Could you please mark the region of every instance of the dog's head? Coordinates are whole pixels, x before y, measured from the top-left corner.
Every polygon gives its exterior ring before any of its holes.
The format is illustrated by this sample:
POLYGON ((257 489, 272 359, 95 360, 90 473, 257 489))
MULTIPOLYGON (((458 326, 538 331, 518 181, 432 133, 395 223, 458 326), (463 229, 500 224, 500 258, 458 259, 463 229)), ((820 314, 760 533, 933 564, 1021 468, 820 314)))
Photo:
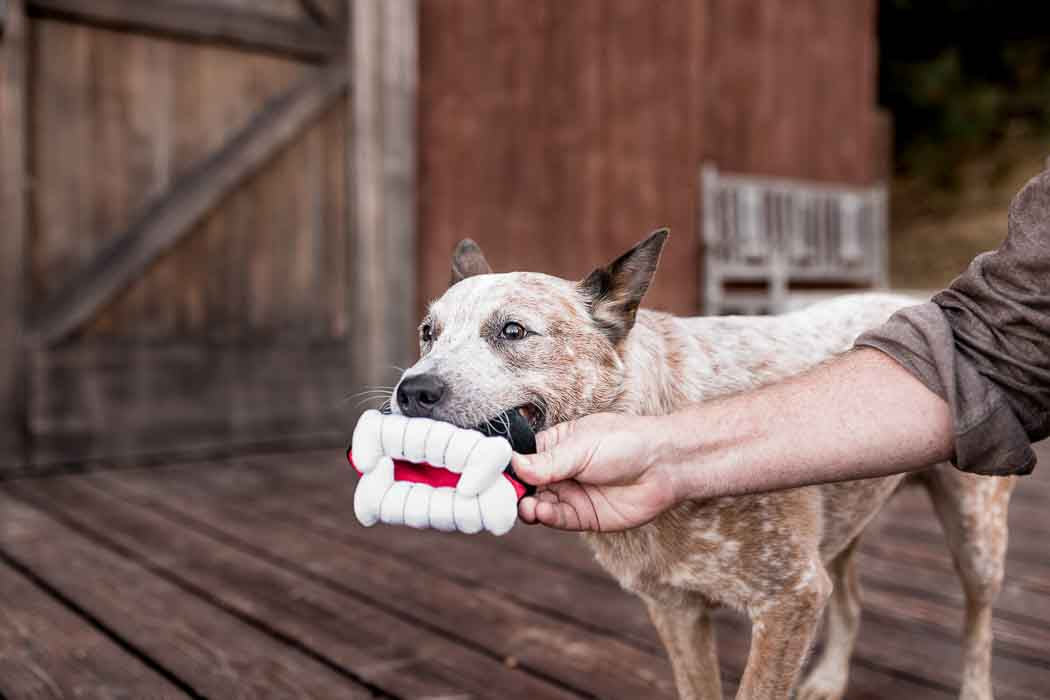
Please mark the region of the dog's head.
POLYGON ((536 430, 611 407, 622 392, 624 373, 622 354, 640 303, 656 269, 668 232, 660 230, 608 265, 598 268, 582 281, 571 281, 540 273, 520 272, 493 274, 478 245, 466 239, 456 247, 452 260, 451 287, 431 304, 419 328, 420 360, 403 373, 391 399, 392 411, 412 416, 427 416, 470 428, 512 409, 519 409, 536 430))

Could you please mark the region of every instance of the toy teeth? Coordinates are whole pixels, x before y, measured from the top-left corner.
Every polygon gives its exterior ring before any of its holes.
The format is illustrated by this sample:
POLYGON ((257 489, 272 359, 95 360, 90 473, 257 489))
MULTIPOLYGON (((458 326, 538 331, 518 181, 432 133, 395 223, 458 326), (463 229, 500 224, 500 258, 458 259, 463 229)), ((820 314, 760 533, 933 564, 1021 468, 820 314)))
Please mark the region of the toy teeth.
POLYGON ((516 411, 511 411, 475 430, 463 429, 447 423, 426 418, 413 418, 368 410, 358 421, 347 456, 350 463, 361 475, 354 497, 354 513, 363 526, 373 526, 376 522, 474 534, 485 530, 496 535, 505 534, 514 526, 519 498, 535 489, 518 480, 509 466, 513 449, 525 453, 535 453, 535 439, 529 423, 516 411), (509 434, 510 439, 497 435, 498 431, 509 434))

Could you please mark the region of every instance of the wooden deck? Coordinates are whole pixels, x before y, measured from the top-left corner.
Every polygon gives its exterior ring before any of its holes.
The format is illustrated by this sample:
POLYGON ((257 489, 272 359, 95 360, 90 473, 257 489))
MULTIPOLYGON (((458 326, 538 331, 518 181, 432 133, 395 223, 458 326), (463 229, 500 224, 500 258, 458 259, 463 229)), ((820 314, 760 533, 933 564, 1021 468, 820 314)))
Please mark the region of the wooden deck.
MULTIPOLYGON (((674 696, 669 667, 640 604, 601 573, 575 536, 520 525, 506 538, 452 536, 387 527, 364 530, 352 518, 352 479, 338 450, 134 469, 120 469, 0 482, 0 697, 212 697, 344 697, 653 698, 674 696)), ((951 698, 958 690, 961 593, 935 521, 921 492, 904 492, 881 518, 863 546, 864 621, 852 672, 850 698, 951 698)), ((994 670, 998 699, 1047 698, 1050 690, 1050 448, 1043 445, 1041 469, 1021 484, 1014 497, 1008 579, 996 612, 997 644, 994 670)), ((727 693, 734 689, 745 657, 748 630, 738 617, 719 614, 719 633, 727 693)))

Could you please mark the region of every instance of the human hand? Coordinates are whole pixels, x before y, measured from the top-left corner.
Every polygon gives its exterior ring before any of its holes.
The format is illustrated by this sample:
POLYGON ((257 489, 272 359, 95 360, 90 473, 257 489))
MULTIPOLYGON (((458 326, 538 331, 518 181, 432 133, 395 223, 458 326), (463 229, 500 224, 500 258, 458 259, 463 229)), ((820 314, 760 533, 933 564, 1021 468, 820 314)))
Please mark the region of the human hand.
POLYGON ((540 523, 560 529, 603 531, 623 530, 645 524, 679 501, 672 472, 660 462, 662 438, 667 429, 660 419, 607 413, 600 413, 558 425, 537 435, 537 455, 514 454, 511 465, 520 478, 539 487, 535 496, 525 497, 519 504, 519 517, 528 524, 540 523))

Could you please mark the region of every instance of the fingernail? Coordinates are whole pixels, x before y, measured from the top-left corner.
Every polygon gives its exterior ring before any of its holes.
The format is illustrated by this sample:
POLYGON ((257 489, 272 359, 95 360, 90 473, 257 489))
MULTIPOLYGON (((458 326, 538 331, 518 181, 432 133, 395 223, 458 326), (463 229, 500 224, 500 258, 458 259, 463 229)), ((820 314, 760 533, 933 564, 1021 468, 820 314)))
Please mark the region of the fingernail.
POLYGON ((517 462, 522 466, 526 466, 526 467, 531 465, 531 460, 527 457, 521 454, 517 454, 517 462))

